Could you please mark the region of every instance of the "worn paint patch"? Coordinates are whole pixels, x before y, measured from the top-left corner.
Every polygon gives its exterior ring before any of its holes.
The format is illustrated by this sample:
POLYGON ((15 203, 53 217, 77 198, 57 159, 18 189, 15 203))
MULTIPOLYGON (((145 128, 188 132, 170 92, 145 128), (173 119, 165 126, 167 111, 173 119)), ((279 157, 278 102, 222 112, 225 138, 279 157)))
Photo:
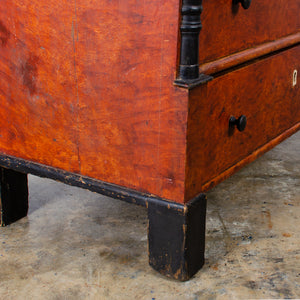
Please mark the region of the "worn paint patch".
POLYGON ((39 59, 38 57, 34 55, 30 55, 30 56, 26 61, 22 67, 23 83, 23 85, 27 87, 29 91, 30 95, 32 95, 36 93, 36 84, 38 72, 37 64, 38 66, 39 59))

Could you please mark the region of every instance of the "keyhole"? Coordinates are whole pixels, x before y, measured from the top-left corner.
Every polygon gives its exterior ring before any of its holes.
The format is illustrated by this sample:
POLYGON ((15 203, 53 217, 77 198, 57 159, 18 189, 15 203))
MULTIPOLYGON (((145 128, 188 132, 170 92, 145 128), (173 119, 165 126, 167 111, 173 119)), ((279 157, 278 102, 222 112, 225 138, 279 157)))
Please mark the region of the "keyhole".
POLYGON ((296 86, 297 82, 297 70, 294 70, 293 75, 293 87, 296 86))

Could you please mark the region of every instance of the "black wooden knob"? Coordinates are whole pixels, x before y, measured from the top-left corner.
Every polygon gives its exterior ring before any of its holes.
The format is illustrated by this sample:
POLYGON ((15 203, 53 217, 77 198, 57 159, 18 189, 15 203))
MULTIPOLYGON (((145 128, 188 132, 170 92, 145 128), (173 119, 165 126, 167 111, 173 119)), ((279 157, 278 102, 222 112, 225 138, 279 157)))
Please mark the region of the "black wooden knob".
POLYGON ((250 7, 251 3, 252 0, 238 0, 241 4, 244 9, 248 9, 250 7))
POLYGON ((232 127, 236 126, 239 131, 241 132, 245 130, 247 122, 247 119, 245 115, 242 115, 237 119, 233 116, 230 117, 229 123, 230 127, 232 127))

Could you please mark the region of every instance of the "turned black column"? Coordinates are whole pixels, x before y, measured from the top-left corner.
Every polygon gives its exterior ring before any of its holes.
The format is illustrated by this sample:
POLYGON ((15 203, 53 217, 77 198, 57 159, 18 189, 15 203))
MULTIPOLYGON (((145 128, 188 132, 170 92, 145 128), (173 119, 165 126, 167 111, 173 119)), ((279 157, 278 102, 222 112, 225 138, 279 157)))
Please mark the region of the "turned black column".
POLYGON ((27 175, 19 172, 4 168, 0 167, 0 187, 1 191, 0 200, 0 226, 4 226, 16 221, 21 218, 26 216, 28 211, 28 192, 27 175))
POLYGON ((149 262, 152 267, 164 275, 183 281, 187 280, 193 276, 204 264, 205 237, 206 196, 202 194, 184 206, 179 204, 162 201, 153 202, 149 203, 148 210, 149 225, 148 230, 149 256, 149 262))
POLYGON ((204 74, 199 74, 199 34, 201 30, 202 26, 200 17, 202 10, 202 0, 183 0, 182 2, 180 31, 181 35, 180 55, 180 59, 178 77, 175 81, 175 84, 182 87, 191 88, 198 85, 206 82, 212 79, 212 77, 204 74))
POLYGON ((199 34, 202 27, 200 16, 202 11, 202 0, 183 0, 181 13, 182 15, 182 20, 180 28, 181 36, 181 51, 180 56, 179 77, 188 80, 197 79, 199 75, 199 34))

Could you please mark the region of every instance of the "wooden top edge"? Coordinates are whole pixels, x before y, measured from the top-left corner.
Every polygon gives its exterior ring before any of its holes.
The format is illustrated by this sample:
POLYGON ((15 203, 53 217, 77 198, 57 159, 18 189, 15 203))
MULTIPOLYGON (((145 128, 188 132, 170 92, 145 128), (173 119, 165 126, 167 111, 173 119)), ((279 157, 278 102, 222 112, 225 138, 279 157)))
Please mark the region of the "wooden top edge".
POLYGON ((268 54, 300 43, 300 32, 284 37, 275 41, 269 42, 250 49, 245 50, 231 55, 202 65, 199 68, 199 72, 209 75, 216 73, 243 63, 257 58, 268 54))

